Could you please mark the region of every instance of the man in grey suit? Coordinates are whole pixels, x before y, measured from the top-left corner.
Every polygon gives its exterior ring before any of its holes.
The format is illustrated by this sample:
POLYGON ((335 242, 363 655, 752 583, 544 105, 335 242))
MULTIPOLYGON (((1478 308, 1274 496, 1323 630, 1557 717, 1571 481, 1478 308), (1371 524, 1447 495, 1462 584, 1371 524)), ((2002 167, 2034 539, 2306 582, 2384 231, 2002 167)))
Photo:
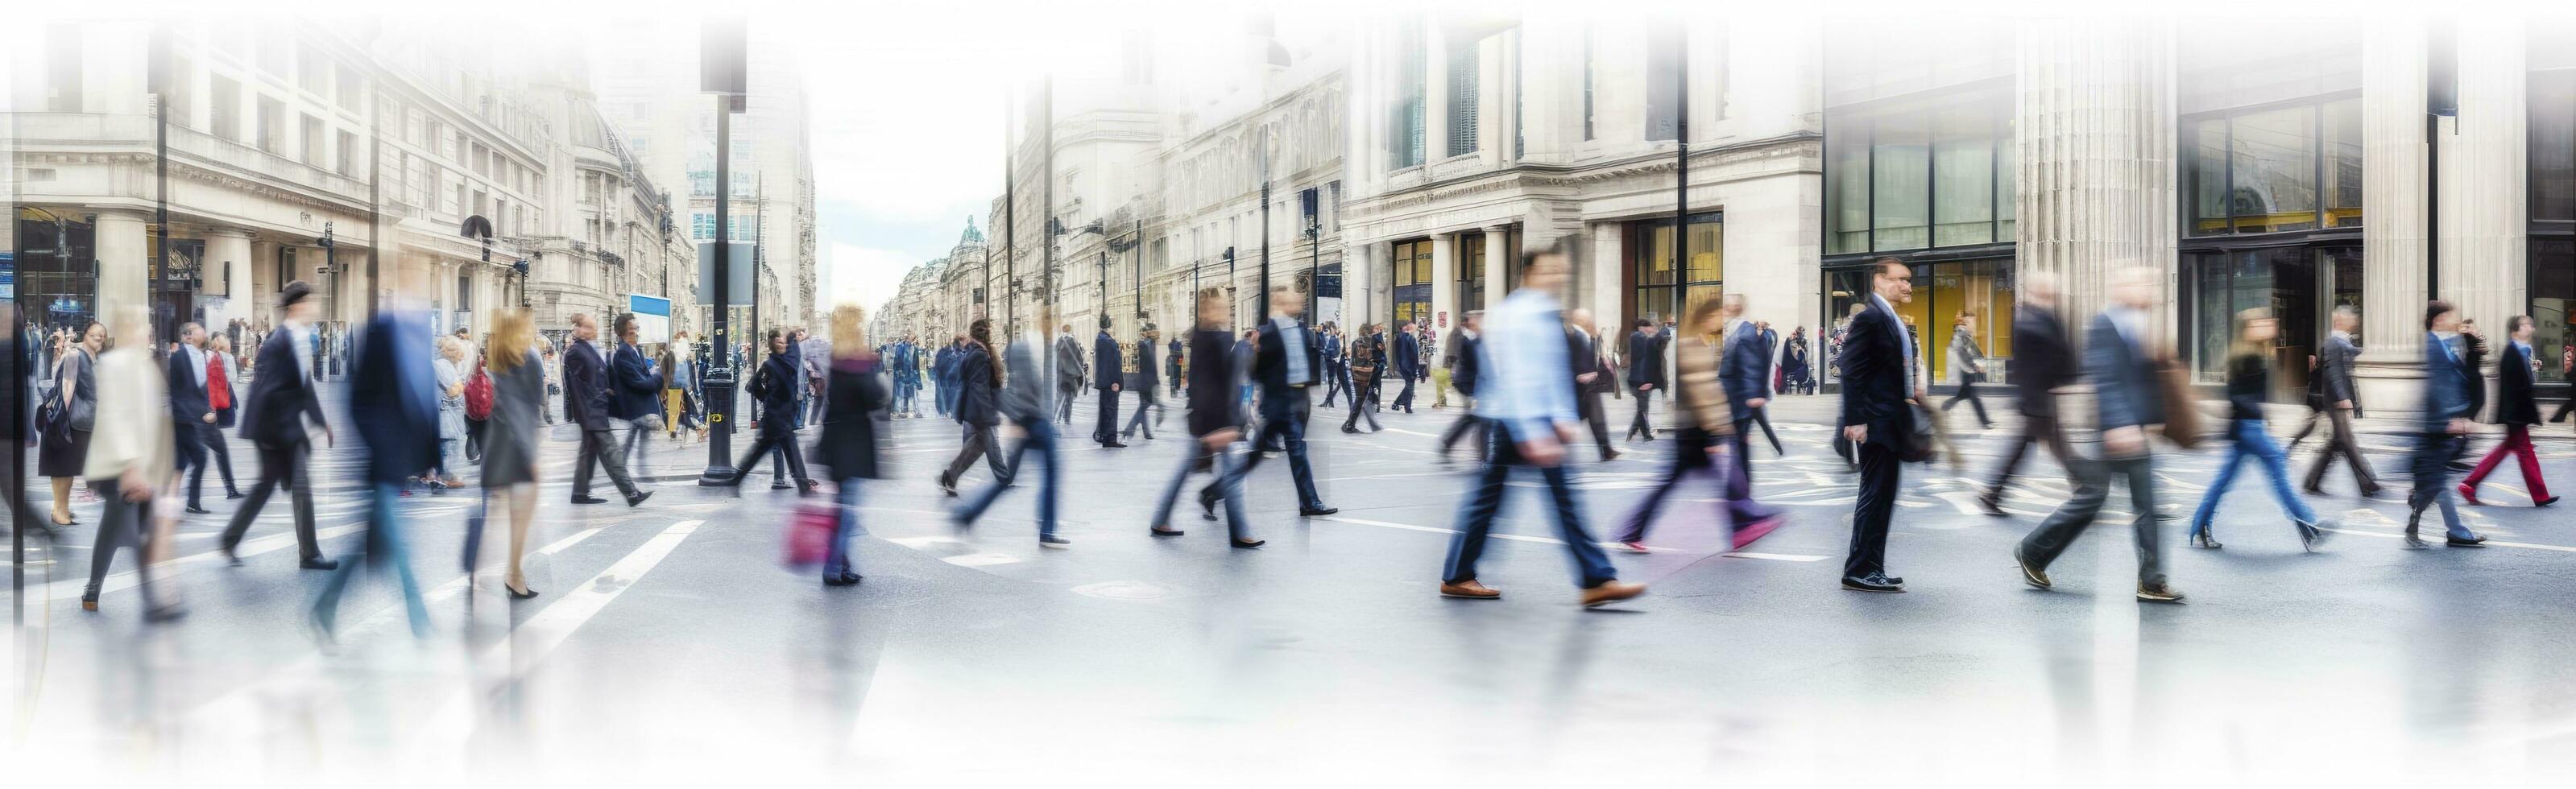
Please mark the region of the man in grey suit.
POLYGON ((1071 327, 1068 323, 1060 326, 1059 336, 1054 347, 1054 360, 1057 395, 1057 421, 1069 425, 1073 403, 1086 378, 1086 359, 1080 342, 1071 335, 1071 327))
POLYGON ((2354 433, 2353 420, 2362 417, 2352 371, 2360 351, 2351 338, 2351 332, 2358 327, 2358 313, 2347 306, 2337 308, 2332 315, 2332 332, 2318 356, 2318 385, 2324 388, 2324 405, 2331 424, 2331 432, 2324 449, 2315 460, 2302 484, 2305 491, 2312 494, 2322 493, 2320 485, 2328 469, 2339 455, 2346 461, 2364 497, 2376 496, 2380 488, 2370 467, 2363 458, 2354 433))
POLYGON ((2160 349, 2154 339, 2149 309, 2156 305, 2159 271, 2135 266, 2114 274, 2111 290, 2113 304, 2090 323, 2082 356, 2083 374, 2094 386, 2103 457, 2076 463, 2078 482, 2074 495, 2021 541, 2013 553, 2026 583, 2043 590, 2052 587, 2045 570, 2093 522, 2107 500, 2113 475, 2124 478, 2132 503, 2134 548, 2139 562, 2136 598, 2146 602, 2177 602, 2184 595, 2168 586, 2162 566, 2162 546, 2158 539, 2150 429, 2163 425, 2167 408, 2190 408, 2188 403, 2166 404, 2159 379, 2160 349))

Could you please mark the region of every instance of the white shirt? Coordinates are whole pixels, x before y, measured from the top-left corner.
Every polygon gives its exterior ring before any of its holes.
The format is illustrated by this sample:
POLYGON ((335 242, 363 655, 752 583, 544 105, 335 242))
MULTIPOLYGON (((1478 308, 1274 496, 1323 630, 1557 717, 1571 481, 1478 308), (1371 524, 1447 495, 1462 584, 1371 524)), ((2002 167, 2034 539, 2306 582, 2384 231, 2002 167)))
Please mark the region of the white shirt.
POLYGON ((1272 318, 1278 334, 1282 339, 1282 349, 1286 363, 1286 383, 1291 386, 1304 386, 1312 383, 1312 376, 1306 365, 1305 340, 1300 324, 1294 319, 1282 316, 1272 318))
POLYGON ((312 357, 311 332, 310 327, 304 324, 288 320, 283 328, 289 333, 290 346, 298 367, 298 374, 308 380, 314 376, 314 361, 312 357))
POLYGON ((186 350, 190 360, 195 382, 200 389, 204 388, 208 381, 207 361, 206 357, 207 351, 200 345, 188 345, 183 343, 182 348, 186 350))

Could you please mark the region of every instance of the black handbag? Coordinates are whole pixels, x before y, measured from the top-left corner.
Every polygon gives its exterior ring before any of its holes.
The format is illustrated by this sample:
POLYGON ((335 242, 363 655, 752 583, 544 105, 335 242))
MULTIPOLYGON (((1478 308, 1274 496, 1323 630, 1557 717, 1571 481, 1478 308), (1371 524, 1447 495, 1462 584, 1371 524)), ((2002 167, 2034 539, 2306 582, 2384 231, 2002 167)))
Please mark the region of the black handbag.
POLYGON ((47 397, 36 415, 35 427, 43 448, 60 449, 69 447, 71 443, 66 415, 58 397, 47 397))

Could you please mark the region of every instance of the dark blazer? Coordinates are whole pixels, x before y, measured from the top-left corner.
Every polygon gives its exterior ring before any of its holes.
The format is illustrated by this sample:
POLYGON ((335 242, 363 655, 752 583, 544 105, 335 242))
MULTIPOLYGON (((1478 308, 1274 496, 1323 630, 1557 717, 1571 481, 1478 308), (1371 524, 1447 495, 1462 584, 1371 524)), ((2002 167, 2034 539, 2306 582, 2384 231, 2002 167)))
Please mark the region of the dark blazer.
MULTIPOLYGON (((204 424, 203 417, 212 410, 207 389, 197 381, 196 376, 203 373, 192 364, 193 358, 184 346, 181 350, 168 356, 166 374, 169 404, 173 421, 180 425, 204 424)), ((206 357, 214 358, 210 350, 206 357)))
POLYGON ((2456 349, 2431 332, 2426 332, 2423 349, 2424 368, 2426 372, 2426 391, 2420 431, 2427 433, 2446 433, 2449 419, 2468 417, 2472 412, 2471 391, 2476 388, 2474 375, 2466 365, 2465 357, 2454 359, 2456 349))
POLYGON ((2053 309, 2023 303, 2015 317, 2012 340, 2014 356, 2011 367, 2011 376, 2018 392, 2018 407, 2024 415, 2053 417, 2055 413, 2055 398, 2051 391, 2072 382, 2078 371, 2075 346, 2062 320, 2053 309))
POLYGON ((953 364, 953 378, 958 389, 958 397, 953 415, 958 422, 985 426, 999 425, 1001 419, 992 359, 989 352, 981 343, 969 342, 953 364))
POLYGON ((661 413, 660 397, 664 388, 662 376, 651 371, 639 347, 631 344, 619 344, 611 364, 609 415, 615 418, 625 420, 661 413))
MULTIPOLYGON (((1288 418, 1291 397, 1304 401, 1305 394, 1287 383, 1288 359, 1280 328, 1275 322, 1266 320, 1258 328, 1258 339, 1254 345, 1251 379, 1260 385, 1263 395, 1260 402, 1265 419, 1288 418)), ((1321 344, 1315 332, 1301 323, 1295 329, 1302 334, 1301 344, 1310 386, 1325 384, 1325 369, 1322 365, 1321 344)))
POLYGON ((2497 422, 2506 425, 2538 425, 2542 423, 2539 407, 2535 399, 2536 375, 2529 356, 2518 344, 2508 341, 2500 358, 2498 371, 2497 422))
POLYGON ((951 385, 957 359, 961 350, 953 344, 940 347, 933 355, 932 372, 938 384, 943 387, 951 385))
POLYGON ((561 377, 566 417, 584 430, 607 430, 610 426, 611 412, 605 362, 592 342, 577 339, 572 341, 563 356, 561 377))
POLYGON ((1768 397, 1768 356, 1764 340, 1749 322, 1741 322, 1741 331, 1731 332, 1725 340, 1720 360, 1720 381, 1727 398, 1732 419, 1739 421, 1752 418, 1752 409, 1748 404, 1751 399, 1768 397))
POLYGON ((2261 354, 2234 354, 2226 362, 2224 385, 2230 408, 2230 419, 2236 421, 2262 421, 2269 380, 2268 358, 2261 354))
POLYGON ((2324 393, 2325 406, 2331 408, 2335 402, 2349 400, 2353 405, 2353 417, 2361 417, 2361 402, 2354 381, 2354 365, 2361 350, 2346 338, 2329 334, 2319 356, 2318 365, 2324 393))
POLYGON ((245 398, 240 433, 244 437, 263 444, 278 444, 306 440, 299 418, 318 426, 327 425, 309 377, 300 370, 292 347, 294 333, 282 330, 272 332, 258 350, 255 369, 257 373, 245 398))
POLYGON ((1631 388, 1644 384, 1652 384, 1659 388, 1667 387, 1668 381, 1662 358, 1662 343, 1657 335, 1641 331, 1634 331, 1625 339, 1628 364, 1627 381, 1631 388))
POLYGON ((797 396, 801 389, 801 360, 791 344, 791 352, 770 354, 752 381, 750 391, 759 401, 763 414, 760 421, 761 435, 765 438, 786 437, 794 433, 797 396))
POLYGON ((437 393, 429 346, 430 331, 423 316, 416 313, 387 311, 379 313, 360 333, 351 370, 350 411, 358 436, 368 450, 367 479, 376 484, 400 484, 439 464, 437 393))
POLYGON ((1188 425, 1193 436, 1203 436, 1241 424, 1241 418, 1235 411, 1240 401, 1238 391, 1231 385, 1233 336, 1230 332, 1220 329, 1194 331, 1190 337, 1188 375, 1188 425))
POLYGON ((1160 372, 1155 363, 1155 343, 1148 339, 1140 339, 1137 344, 1136 368, 1137 372, 1134 379, 1137 388, 1152 389, 1160 384, 1160 372))
POLYGON ((1843 425, 1859 425, 1867 427, 1866 442, 1903 452, 1911 441, 1914 422, 1913 408, 1906 403, 1912 389, 1905 357, 1905 334, 1901 324, 1874 303, 1851 320, 1841 359, 1843 382, 1841 421, 1843 425))
POLYGON ((1419 340, 1412 331, 1397 332, 1395 339, 1392 362, 1400 375, 1407 379, 1418 377, 1421 365, 1419 340))
POLYGON ((828 373, 824 420, 818 441, 809 457, 829 470, 834 479, 865 478, 883 478, 879 464, 877 414, 889 406, 890 394, 880 375, 878 361, 866 359, 835 359, 828 373))
POLYGON ((1451 380, 1453 386, 1463 393, 1471 397, 1475 395, 1481 368, 1480 344, 1482 339, 1478 335, 1461 332, 1452 340, 1451 348, 1456 357, 1451 380))
POLYGON ((1168 341, 1167 355, 1165 361, 1165 373, 1177 380, 1182 376, 1182 362, 1188 351, 1187 346, 1182 337, 1174 337, 1168 341))
POLYGON ((2100 430, 2164 423, 2164 405, 2154 360, 2120 334, 2107 311, 2092 320, 2084 353, 2084 373, 2095 389, 2100 430))
POLYGON ((1575 327, 1568 325, 1563 328, 1567 351, 1568 376, 1565 380, 1572 388, 1578 408, 1585 407, 1582 398, 1595 390, 1591 387, 1600 383, 1596 377, 1594 384, 1587 384, 1579 380, 1579 375, 1598 371, 1600 366, 1597 340, 1588 333, 1579 331, 1575 327))
POLYGON ((1093 367, 1094 372, 1092 388, 1105 391, 1123 383, 1120 345, 1105 330, 1097 333, 1094 344, 1093 367))
POLYGON ((2482 336, 2465 333, 2458 335, 2464 365, 2472 384, 2469 390, 2469 418, 2476 419, 2483 413, 2487 404, 2487 391, 2483 378, 2484 361, 2490 352, 2489 346, 2482 336))

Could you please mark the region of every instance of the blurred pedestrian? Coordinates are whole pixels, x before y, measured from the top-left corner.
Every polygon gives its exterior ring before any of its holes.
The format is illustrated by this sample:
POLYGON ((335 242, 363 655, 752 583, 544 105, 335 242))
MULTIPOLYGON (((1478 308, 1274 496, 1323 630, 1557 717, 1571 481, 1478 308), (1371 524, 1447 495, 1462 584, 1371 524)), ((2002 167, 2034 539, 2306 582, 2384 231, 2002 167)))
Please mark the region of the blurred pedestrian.
POLYGON ((1983 429, 1992 429, 1994 425, 1974 385, 1984 380, 1985 368, 1981 348, 1975 337, 1977 314, 1971 311, 1961 311, 1954 319, 1954 328, 1948 351, 1951 375, 1956 385, 1955 393, 1941 405, 1941 409, 1944 413, 1963 400, 1970 404, 1977 415, 1983 429))
POLYGON ((207 389, 210 405, 217 417, 211 428, 203 430, 203 437, 224 484, 227 501, 244 498, 237 485, 229 455, 229 443, 224 432, 236 426, 239 397, 235 384, 243 379, 231 340, 219 334, 208 341, 207 389))
MULTIPOLYGON (((996 404, 1000 413, 1021 429, 1022 439, 1008 450, 1005 465, 1009 470, 963 500, 951 512, 951 520, 959 527, 970 527, 1019 477, 1029 452, 1036 451, 1045 470, 1038 476, 1036 510, 1039 543, 1042 548, 1065 548, 1071 542, 1057 534, 1057 516, 1062 457, 1052 417, 1055 412, 1048 401, 1049 387, 1039 355, 1047 340, 1033 329, 1011 343, 1004 352, 1007 362, 996 404)), ((1097 365, 1102 379, 1114 378, 1119 370, 1114 360, 1097 365)), ((1108 320, 1103 317, 1101 338, 1106 339, 1108 320)), ((1114 390, 1103 388, 1104 399, 1114 398, 1114 390)))
POLYGON ((1134 384, 1133 390, 1139 399, 1134 415, 1120 433, 1121 439, 1129 438, 1141 432, 1146 440, 1153 440, 1151 426, 1146 419, 1148 410, 1155 411, 1153 423, 1160 423, 1162 416, 1162 406, 1155 400, 1160 386, 1159 374, 1155 362, 1155 354, 1161 337, 1153 323, 1147 322, 1136 345, 1135 374, 1131 380, 1134 384))
POLYGON ((1381 344, 1373 334, 1374 324, 1362 324, 1359 335, 1348 343, 1347 375, 1350 387, 1348 398, 1350 411, 1342 428, 1343 433, 1360 433, 1356 426, 1364 418, 1369 424, 1369 432, 1377 432, 1384 429, 1377 419, 1379 378, 1384 365, 1381 344))
POLYGON ((2022 417, 2021 428, 1991 480, 1985 485, 1977 501, 1986 515, 2005 516, 1999 504, 2015 471, 2033 444, 2043 445, 2061 466, 2071 470, 2076 460, 2064 437, 2064 427, 2058 416, 2055 389, 2073 383, 2078 372, 2073 341, 2058 313, 2059 279, 2051 272, 2033 272, 2023 278, 2022 303, 2015 309, 2013 366, 2018 410, 2022 417))
POLYGON ((2360 352, 2351 335, 2359 328, 2358 312, 2347 306, 2334 309, 2331 319, 2332 330, 2320 354, 2317 380, 2324 389, 2332 430, 2322 451, 2312 462, 2302 485, 2304 492, 2322 494, 2321 483, 2327 471, 2339 456, 2345 460, 2364 498, 2376 496, 2381 487, 2361 450, 2353 423, 2364 416, 2356 380, 2356 365, 2360 352))
POLYGON ((858 531, 859 498, 864 480, 883 478, 878 451, 880 414, 888 411, 893 402, 881 364, 882 358, 871 350, 865 334, 866 314, 860 307, 845 304, 834 308, 828 328, 834 355, 827 374, 820 436, 815 448, 815 460, 835 481, 839 517, 821 573, 825 586, 845 586, 861 582, 850 542, 858 531))
POLYGON ((104 326, 94 320, 85 322, 77 338, 67 342, 57 358, 54 374, 54 398, 60 417, 39 449, 39 474, 50 478, 52 493, 51 523, 55 526, 76 525, 70 506, 74 479, 85 477, 86 459, 96 425, 98 394, 95 367, 98 355, 103 352, 108 337, 104 326))
POLYGON ((1872 265, 1872 293, 1865 307, 1855 312, 1848 326, 1840 359, 1843 388, 1840 419, 1841 435, 1852 446, 1861 478, 1856 495, 1852 538, 1842 578, 1843 589, 1868 592, 1904 592, 1902 577, 1886 575, 1885 546, 1899 489, 1900 462, 1921 451, 1915 429, 1916 410, 1906 401, 1923 397, 1909 373, 1916 354, 1894 305, 1912 302, 1913 283, 1910 270, 1895 258, 1880 258, 1872 265))
POLYGON ((645 453, 650 433, 663 430, 662 411, 659 401, 667 385, 668 369, 656 369, 639 344, 640 330, 636 316, 629 312, 619 314, 612 323, 618 340, 610 366, 610 414, 627 429, 623 446, 626 468, 639 473, 649 470, 645 453))
MULTIPOLYGON (((801 365, 789 332, 780 328, 772 328, 766 333, 770 354, 752 380, 748 391, 762 404, 763 414, 754 424, 760 435, 736 466, 734 476, 718 485, 737 488, 756 468, 761 460, 774 454, 781 454, 787 471, 792 473, 798 496, 810 495, 819 485, 809 474, 796 438, 795 421, 799 413, 794 400, 801 378, 801 365)), ((787 486, 787 474, 773 472, 773 490, 787 486)))
POLYGON ((466 355, 464 343, 449 337, 434 337, 437 358, 431 361, 436 397, 435 429, 437 465, 444 475, 433 487, 442 488, 463 487, 461 472, 464 465, 461 450, 465 436, 464 403, 463 393, 466 384, 462 363, 466 355))
POLYGON ((810 331, 800 327, 797 331, 799 350, 799 362, 805 375, 800 392, 800 414, 798 425, 800 429, 810 423, 820 423, 826 407, 826 392, 833 355, 829 338, 813 336, 810 331))
POLYGON ((1663 345, 1651 319, 1639 318, 1624 343, 1627 384, 1635 402, 1634 415, 1625 437, 1630 441, 1642 439, 1652 442, 1656 435, 1649 416, 1651 393, 1667 384, 1663 345))
POLYGON ((961 448, 939 477, 939 486, 953 498, 962 474, 972 466, 977 456, 982 455, 999 485, 1008 485, 1012 478, 1012 470, 1004 462, 996 431, 1001 419, 998 391, 1003 381, 1001 362, 990 351, 990 318, 978 318, 970 326, 969 335, 960 335, 962 347, 952 364, 955 394, 952 415, 962 428, 961 448))
MULTIPOLYGON (((503 587, 513 599, 525 599, 538 595, 527 583, 522 568, 525 546, 539 495, 540 439, 545 399, 542 360, 532 347, 535 334, 532 314, 526 309, 505 309, 495 316, 487 353, 492 399, 481 481, 487 497, 501 499, 511 525, 503 587)), ((476 562, 470 555, 465 562, 470 569, 476 562)))
MULTIPOLYGON (((1752 494, 1749 433, 1763 418, 1761 409, 1768 404, 1768 357, 1759 325, 1744 316, 1746 301, 1742 294, 1726 294, 1719 299, 1721 316, 1726 322, 1721 336, 1717 371, 1733 429, 1728 437, 1734 466, 1726 487, 1726 499, 1735 523, 1759 526, 1764 533, 1779 514, 1776 509, 1755 501, 1752 494)), ((1677 348, 1674 356, 1678 366, 1681 355, 1677 348)))
POLYGON ((147 307, 127 305, 112 312, 119 345, 98 355, 93 379, 108 394, 97 401, 93 415, 95 429, 88 442, 81 473, 104 502, 91 557, 91 571, 80 602, 85 611, 97 611, 102 586, 119 547, 132 545, 143 586, 147 621, 167 621, 181 616, 181 609, 154 582, 154 569, 172 553, 174 519, 156 511, 156 505, 166 507, 175 469, 173 419, 167 383, 157 365, 150 342, 152 328, 147 307))
POLYGON ((1720 350, 1706 339, 1723 331, 1724 309, 1719 301, 1705 299, 1692 307, 1686 330, 1677 338, 1674 356, 1678 374, 1673 413, 1675 448, 1668 470, 1630 511, 1623 528, 1613 539, 1633 552, 1648 552, 1643 541, 1648 528, 1660 513, 1663 501, 1690 475, 1699 471, 1717 475, 1721 480, 1732 551, 1775 529, 1781 520, 1779 513, 1751 501, 1748 482, 1738 470, 1743 465, 1729 462, 1729 456, 1741 451, 1740 427, 1720 379, 1720 350), (1746 494, 1736 495, 1740 486, 1746 494))
POLYGON ((564 356, 563 375, 564 407, 568 420, 579 425, 581 432, 570 502, 579 505, 606 503, 601 499, 590 495, 594 467, 604 469, 611 483, 621 492, 631 509, 653 495, 638 488, 629 476, 623 453, 619 451, 611 430, 615 423, 611 375, 606 361, 594 345, 599 332, 596 318, 584 312, 571 316, 572 340, 564 356))
POLYGON ((2448 481, 2448 464, 2470 429, 2472 391, 2479 386, 2476 370, 2470 366, 2459 341, 2459 319, 2456 308, 2448 301, 2434 300, 2426 308, 2423 362, 2426 373, 2422 413, 2417 426, 2416 444, 2411 455, 2412 488, 2408 500, 2410 513, 2405 530, 2406 547, 2416 549, 2428 547, 2417 535, 2425 511, 2438 505, 2446 528, 2446 544, 2456 547, 2480 547, 2486 538, 2469 530, 2459 518, 2448 481))
MULTIPOLYGON (((1269 293, 1270 318, 1258 327, 1249 376, 1260 389, 1259 404, 1262 412, 1257 433, 1251 436, 1249 455, 1220 483, 1202 489, 1200 496, 1203 511, 1211 514, 1226 485, 1239 488, 1263 459, 1260 449, 1274 446, 1286 454, 1298 501, 1300 517, 1318 517, 1338 512, 1321 499, 1309 460, 1306 427, 1311 411, 1311 388, 1322 381, 1320 347, 1311 330, 1301 322, 1305 302, 1284 286, 1274 286, 1269 293)), ((1243 539, 1238 533, 1235 547, 1257 547, 1262 541, 1243 539)))
POLYGON ((2236 339, 2225 365, 2225 385, 2230 411, 2230 444, 2218 467, 2217 474, 2196 510, 2188 538, 2189 545, 2215 549, 2223 546, 2215 537, 2212 519, 2218 505, 2234 481, 2239 465, 2250 456, 2261 464, 2276 500, 2289 516, 2304 549, 2312 549, 2327 536, 2315 512, 2292 491, 2285 455, 2269 433, 2263 411, 2270 382, 2269 360, 2278 334, 2278 323, 2265 308, 2242 310, 2236 317, 2236 339))
MULTIPOLYGON (((280 323, 259 348, 255 373, 241 420, 240 434, 253 442, 260 456, 260 477, 219 538, 218 548, 231 565, 241 564, 234 551, 275 490, 287 488, 302 569, 331 570, 338 562, 322 557, 315 530, 312 482, 309 471, 313 432, 319 432, 327 448, 335 440, 324 417, 315 383, 319 374, 313 320, 319 307, 311 301, 312 287, 299 280, 285 284, 278 297, 280 323)), ((428 467, 427 463, 404 473, 411 476, 428 467)))
POLYGON ((1056 421, 1069 426, 1072 419, 1072 409, 1088 376, 1089 360, 1079 340, 1073 333, 1070 323, 1063 323, 1053 344, 1053 357, 1056 394, 1056 421))
POLYGON ((1579 420, 1564 370, 1568 369, 1559 301, 1554 292, 1565 278, 1566 254, 1553 248, 1525 252, 1520 286, 1490 314, 1491 328, 1481 345, 1486 367, 1476 411, 1489 422, 1487 463, 1470 490, 1442 572, 1440 592, 1443 596, 1476 599, 1498 599, 1502 592, 1479 582, 1475 567, 1503 502, 1511 469, 1522 464, 1537 467, 1552 497, 1558 534, 1573 560, 1580 604, 1592 606, 1636 597, 1646 589, 1642 584, 1619 582, 1605 552, 1584 528, 1581 508, 1563 461, 1579 420))
POLYGON ((952 336, 952 341, 938 349, 934 354, 932 376, 936 385, 934 403, 941 418, 954 418, 958 395, 956 363, 967 342, 967 335, 957 334, 952 336))
POLYGON ((2164 403, 2160 377, 2165 354, 2153 338, 2151 308, 2156 304, 2160 273, 2148 267, 2132 267, 2113 273, 2110 306, 2089 324, 2083 356, 2084 376, 2094 389, 2103 457, 2077 464, 2077 486, 2071 498, 2022 540, 2014 553, 2026 583, 2045 590, 2052 585, 2044 570, 2093 522, 2107 500, 2113 474, 2123 478, 2131 496, 2133 542, 2138 559, 2137 599, 2148 602, 2176 602, 2185 596, 2170 586, 2163 570, 2155 495, 2154 466, 2149 430, 2164 425, 2168 408, 2190 408, 2190 403, 2164 403))
POLYGON ((1402 386, 1389 408, 1398 412, 1413 413, 1415 381, 1422 377, 1422 358, 1418 333, 1419 317, 1402 322, 1396 331, 1390 358, 1394 371, 1401 378, 1402 386))
POLYGON ((688 341, 688 334, 684 331, 675 334, 661 352, 656 365, 664 376, 661 411, 666 438, 675 441, 682 440, 683 431, 695 433, 690 391, 696 379, 692 365, 693 350, 688 341))
MULTIPOLYGON (((1165 367, 1164 374, 1169 388, 1166 397, 1175 400, 1180 399, 1185 381, 1183 364, 1188 350, 1181 336, 1175 336, 1168 340, 1165 355, 1165 367)), ((1157 421, 1158 425, 1162 417, 1158 411, 1157 421)))
POLYGON ((1098 391, 1098 405, 1092 439, 1104 449, 1123 448, 1127 446, 1118 440, 1118 426, 1119 394, 1123 388, 1122 374, 1123 363, 1120 345, 1110 334, 1112 320, 1104 314, 1098 320, 1098 330, 1093 343, 1093 388, 1098 391))
POLYGON ((1474 411, 1474 400, 1481 375, 1480 341, 1484 311, 1475 310, 1464 313, 1458 331, 1448 346, 1448 353, 1454 360, 1450 383, 1460 391, 1462 412, 1440 438, 1440 460, 1445 466, 1450 460, 1450 454, 1460 441, 1477 434, 1481 423, 1474 411))
POLYGON ((406 537, 395 506, 404 478, 433 463, 438 452, 441 390, 437 388, 433 366, 425 351, 429 346, 427 316, 406 308, 381 310, 366 326, 351 362, 350 413, 365 454, 364 477, 371 493, 360 561, 344 561, 328 576, 311 609, 311 623, 325 641, 334 634, 341 593, 361 562, 380 573, 389 569, 395 578, 415 636, 428 636, 428 617, 416 578, 408 562, 406 537))
POLYGON ((1225 510, 1230 538, 1235 544, 1250 541, 1239 479, 1232 474, 1235 457, 1229 447, 1242 436, 1240 415, 1235 412, 1239 402, 1232 395, 1231 349, 1233 338, 1223 325, 1227 314, 1227 300, 1223 290, 1209 287, 1197 295, 1197 325, 1190 338, 1188 374, 1194 379, 1189 386, 1187 425, 1193 439, 1182 453, 1182 461, 1164 487, 1149 525, 1149 533, 1158 537, 1178 537, 1186 533, 1170 526, 1170 515, 1182 486, 1203 461, 1207 463, 1225 510))
POLYGON ((1813 366, 1810 356, 1811 350, 1803 326, 1793 327, 1784 355, 1783 369, 1784 389, 1785 393, 1811 395, 1815 393, 1812 376, 1813 366))
POLYGON ((1611 462, 1621 457, 1610 442, 1600 395, 1614 387, 1615 372, 1604 359, 1602 347, 1593 332, 1594 326, 1588 309, 1576 308, 1565 313, 1566 321, 1562 328, 1567 346, 1567 363, 1578 415, 1592 436, 1601 462, 1611 462))
POLYGON ((2498 367, 2497 421, 2504 425, 2507 435, 2474 469, 2458 488, 2461 498, 2473 505, 2482 505, 2475 492, 2486 478, 2507 455, 2516 458, 2534 507, 2545 507, 2555 503, 2559 498, 2550 494, 2528 432, 2541 421, 2535 396, 2537 363, 2530 344, 2535 325, 2529 316, 2516 315, 2507 322, 2509 336, 2498 367))
POLYGON ((188 473, 185 512, 192 514, 211 514, 201 504, 202 479, 211 459, 206 434, 221 432, 215 425, 218 417, 212 404, 209 354, 205 347, 208 334, 200 324, 189 322, 179 326, 180 348, 168 355, 166 375, 160 376, 166 386, 165 401, 168 405, 180 470, 188 473))

